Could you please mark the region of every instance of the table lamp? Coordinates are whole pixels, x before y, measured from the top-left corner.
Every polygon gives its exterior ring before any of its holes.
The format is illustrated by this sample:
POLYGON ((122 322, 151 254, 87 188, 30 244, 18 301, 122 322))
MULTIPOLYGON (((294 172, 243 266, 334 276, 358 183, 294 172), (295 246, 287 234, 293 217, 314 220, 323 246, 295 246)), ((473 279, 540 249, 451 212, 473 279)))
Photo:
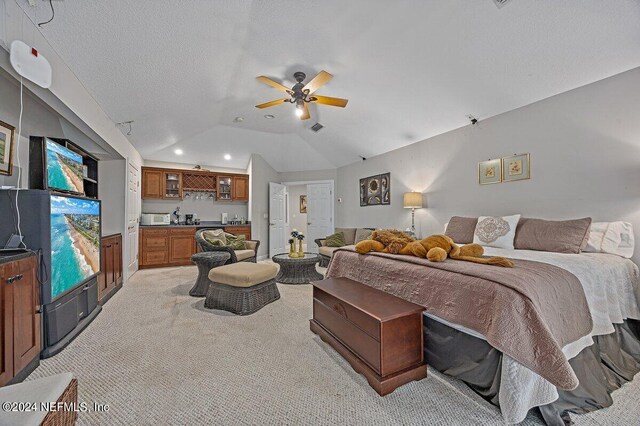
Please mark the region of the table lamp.
POLYGON ((418 192, 405 192, 403 200, 403 208, 411 208, 412 219, 411 232, 416 236, 415 229, 415 209, 422 208, 423 200, 422 193, 418 192))

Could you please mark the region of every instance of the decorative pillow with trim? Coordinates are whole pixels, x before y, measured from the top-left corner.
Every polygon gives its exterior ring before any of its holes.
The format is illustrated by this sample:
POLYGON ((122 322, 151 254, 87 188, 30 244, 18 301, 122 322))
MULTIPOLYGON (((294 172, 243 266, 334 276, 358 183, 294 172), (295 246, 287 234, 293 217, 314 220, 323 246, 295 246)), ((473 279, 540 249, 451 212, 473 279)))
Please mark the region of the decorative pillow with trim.
POLYGON ((478 218, 478 222, 475 228, 473 243, 478 244, 482 246, 509 249, 514 249, 514 242, 517 226, 521 215, 517 215, 498 217, 482 216, 478 218))

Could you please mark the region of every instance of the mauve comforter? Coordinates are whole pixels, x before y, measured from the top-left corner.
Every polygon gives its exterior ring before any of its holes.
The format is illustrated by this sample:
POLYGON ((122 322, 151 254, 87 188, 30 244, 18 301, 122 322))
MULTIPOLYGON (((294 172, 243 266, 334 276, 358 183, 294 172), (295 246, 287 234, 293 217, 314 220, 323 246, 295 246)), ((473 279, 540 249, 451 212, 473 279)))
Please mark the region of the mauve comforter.
POLYGON ((562 347, 590 333, 593 324, 582 286, 575 276, 564 269, 545 263, 514 259, 515 268, 504 268, 454 260, 436 263, 418 257, 375 253, 361 255, 350 249, 339 249, 334 252, 326 277, 346 277, 374 287, 425 307, 428 312, 441 318, 469 328, 482 334, 492 346, 513 358, 561 389, 571 390, 577 387, 578 380, 562 351, 562 347))

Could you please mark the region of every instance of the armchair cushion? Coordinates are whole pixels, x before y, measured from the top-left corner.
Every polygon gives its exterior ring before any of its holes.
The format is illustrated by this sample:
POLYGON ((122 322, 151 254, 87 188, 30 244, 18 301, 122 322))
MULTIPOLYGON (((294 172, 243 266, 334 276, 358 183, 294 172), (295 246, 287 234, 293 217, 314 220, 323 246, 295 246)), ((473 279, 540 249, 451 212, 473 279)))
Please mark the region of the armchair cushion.
POLYGON ((208 242, 213 245, 220 246, 220 245, 224 246, 227 245, 227 236, 224 231, 225 230, 219 229, 214 230, 207 230, 202 232, 202 237, 208 242))
POLYGON ((246 249, 242 250, 234 250, 236 257, 238 261, 242 261, 249 258, 256 256, 256 254, 253 250, 249 250, 246 249))

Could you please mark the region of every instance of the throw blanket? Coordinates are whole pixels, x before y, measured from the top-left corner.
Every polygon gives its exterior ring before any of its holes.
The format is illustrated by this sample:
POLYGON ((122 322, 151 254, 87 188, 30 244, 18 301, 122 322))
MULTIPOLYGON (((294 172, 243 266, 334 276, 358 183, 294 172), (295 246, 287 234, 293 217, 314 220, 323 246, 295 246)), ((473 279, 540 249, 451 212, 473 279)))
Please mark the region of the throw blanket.
POLYGON ((578 381, 562 350, 563 346, 589 334, 593 324, 582 286, 575 276, 564 269, 545 263, 515 259, 515 268, 502 268, 452 260, 435 263, 421 258, 380 253, 361 255, 351 249, 339 249, 334 252, 326 277, 347 277, 425 307, 427 312, 454 323, 467 327, 484 335, 492 346, 516 360, 561 389, 570 390, 577 388, 578 381))

